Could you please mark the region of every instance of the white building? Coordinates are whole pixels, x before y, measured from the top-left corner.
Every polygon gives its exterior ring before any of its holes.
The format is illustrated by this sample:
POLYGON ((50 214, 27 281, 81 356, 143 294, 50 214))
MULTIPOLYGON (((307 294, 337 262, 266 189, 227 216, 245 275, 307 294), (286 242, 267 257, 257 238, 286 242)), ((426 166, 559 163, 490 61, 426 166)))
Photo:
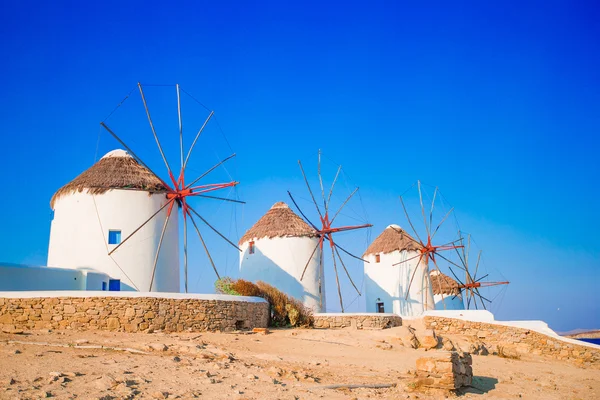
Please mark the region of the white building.
POLYGON ((105 274, 85 268, 75 269, 54 268, 5 263, 0 263, 0 292, 7 291, 20 291, 73 290, 91 290, 95 291, 104 290, 109 290, 109 286, 111 282, 110 277, 105 274))
POLYGON ((366 308, 367 312, 393 313, 405 316, 417 316, 428 310, 434 310, 434 303, 426 256, 420 257, 422 245, 397 225, 390 225, 370 244, 362 258, 369 262, 364 262, 366 308))
POLYGON ((465 310, 461 290, 458 283, 453 279, 437 270, 430 271, 430 276, 434 298, 435 310, 465 310))
POLYGON ((165 208, 111 255, 108 254, 137 229, 167 202, 166 189, 160 180, 123 150, 113 150, 87 170, 56 192, 51 201, 54 214, 51 229, 47 265, 51 267, 71 269, 89 268, 120 281, 120 290, 129 290, 169 292, 180 292, 179 266, 178 215, 176 208, 168 222, 151 288, 154 262, 161 233, 169 206, 165 208))
POLYGON ((321 255, 321 250, 317 247, 319 240, 314 229, 306 223, 283 202, 278 202, 246 232, 239 242, 239 246, 242 251, 240 261, 240 278, 253 282, 263 281, 299 300, 315 312, 325 311, 325 303, 323 265, 319 262, 321 255), (302 280, 300 279, 307 262, 308 266, 302 280))

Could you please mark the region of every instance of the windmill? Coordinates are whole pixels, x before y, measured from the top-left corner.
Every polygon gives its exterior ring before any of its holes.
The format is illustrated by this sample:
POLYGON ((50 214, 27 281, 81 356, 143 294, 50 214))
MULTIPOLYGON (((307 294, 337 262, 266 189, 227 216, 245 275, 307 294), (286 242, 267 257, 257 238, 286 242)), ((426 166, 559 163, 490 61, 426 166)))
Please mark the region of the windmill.
MULTIPOLYGON (((235 153, 221 160, 201 174, 190 179, 186 175, 192 153, 200 137, 213 118, 215 112, 205 107, 177 84, 173 85, 158 85, 170 87, 174 89, 172 93, 176 99, 179 143, 179 171, 173 169, 165 154, 164 147, 159 139, 155 122, 152 117, 143 86, 154 86, 138 84, 104 121, 100 122, 101 127, 126 149, 130 156, 159 180, 165 188, 166 202, 148 218, 139 222, 138 228, 134 230, 115 247, 108 252, 109 256, 116 252, 121 248, 145 226, 166 210, 166 215, 157 245, 152 271, 149 290, 152 290, 158 261, 166 229, 173 214, 178 218, 181 211, 183 222, 183 252, 185 292, 188 293, 188 219, 192 224, 217 277, 219 273, 199 227, 201 223, 213 231, 230 245, 239 250, 238 246, 231 241, 210 223, 198 211, 196 206, 191 204, 192 199, 202 198, 226 202, 245 203, 236 199, 215 196, 208 193, 236 186, 240 183, 232 179, 228 182, 199 184, 201 180, 235 156, 235 153), (132 94, 137 89, 139 93, 149 128, 165 166, 167 178, 164 179, 145 162, 133 150, 108 124, 108 120, 113 114, 132 94), (195 130, 194 138, 186 152, 184 148, 184 127, 182 113, 182 92, 207 109, 208 115, 201 125, 195 130)), ((139 190, 132 188, 128 190, 139 190)))
MULTIPOLYGON (((451 251, 460 249, 464 247, 461 243, 461 238, 456 239, 447 237, 441 241, 436 240, 436 235, 438 235, 450 216, 453 215, 454 208, 452 207, 439 214, 439 210, 436 209, 436 201, 439 203, 443 197, 436 186, 430 199, 425 199, 429 205, 429 212, 426 212, 424 200, 425 192, 423 185, 419 180, 400 196, 400 199, 405 216, 416 238, 407 236, 418 245, 417 255, 412 256, 393 265, 399 265, 417 259, 417 263, 412 272, 409 281, 408 286, 405 290, 405 300, 408 300, 411 293, 411 289, 417 272, 424 268, 425 270, 424 276, 429 277, 429 269, 433 268, 441 273, 438 263, 438 258, 444 260, 450 264, 462 269, 465 269, 457 261, 453 260, 451 251), (420 210, 419 220, 422 216, 423 226, 420 235, 415 226, 412 220, 405 201, 406 194, 416 187, 418 194, 418 202, 417 206, 420 210), (442 218, 435 218, 438 222, 434 226, 434 215, 438 215, 442 218)), ((433 299, 423 295, 424 303, 432 302, 424 305, 425 310, 434 308, 433 299)), ((422 286, 430 285, 428 278, 424 281, 420 281, 422 286)), ((418 291, 429 290, 426 286, 418 291)))
MULTIPOLYGON (((326 197, 321 170, 321 150, 318 151, 318 165, 317 172, 321 195, 322 206, 319 205, 314 195, 303 167, 302 162, 298 160, 299 167, 309 194, 319 216, 320 227, 309 220, 292 195, 288 190, 288 195, 304 219, 316 232, 318 238, 318 242, 311 254, 304 267, 300 280, 302 280, 313 257, 318 248, 320 249, 319 268, 320 272, 319 285, 322 289, 324 263, 323 252, 324 242, 328 241, 331 251, 331 257, 334 270, 341 311, 344 312, 344 307, 338 270, 337 260, 339 260, 340 264, 353 287, 360 297, 361 292, 353 281, 340 253, 340 251, 356 259, 364 261, 363 259, 349 252, 334 241, 334 234, 373 227, 368 223, 358 225, 342 226, 334 226, 334 222, 348 203, 354 196, 358 192, 359 188, 355 187, 348 197, 344 200, 339 208, 334 213, 331 207, 332 196, 343 166, 339 165, 332 183, 326 197)), ((323 291, 321 289, 321 306, 322 304, 323 291)))
MULTIPOLYGON (((471 251, 471 234, 468 234, 466 246, 456 250, 459 257, 464 268, 465 277, 464 284, 453 271, 451 266, 447 266, 458 282, 458 288, 464 295, 466 302, 466 309, 473 307, 476 309, 482 308, 487 310, 486 302, 491 305, 492 301, 480 293, 479 289, 483 288, 509 284, 509 281, 483 281, 490 275, 487 273, 478 277, 480 270, 480 264, 482 260, 482 250, 477 250, 477 258, 474 269, 469 270, 469 265, 470 259, 469 255, 471 251)), ((459 233, 461 241, 465 239, 461 232, 459 233)))

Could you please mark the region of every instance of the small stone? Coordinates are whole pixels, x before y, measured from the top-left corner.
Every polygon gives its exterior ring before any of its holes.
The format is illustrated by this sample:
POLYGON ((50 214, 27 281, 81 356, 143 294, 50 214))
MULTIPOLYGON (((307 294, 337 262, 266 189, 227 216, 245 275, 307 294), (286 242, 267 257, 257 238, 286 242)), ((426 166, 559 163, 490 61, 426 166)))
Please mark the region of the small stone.
POLYGON ((245 377, 250 380, 254 380, 258 379, 258 377, 252 374, 250 374, 245 377))
POLYGON ((253 328, 252 332, 256 333, 260 333, 266 335, 270 333, 268 329, 269 328, 261 328, 255 327, 257 328, 253 328))
POLYGON ((177 356, 175 356, 174 358, 173 356, 173 361, 178 362, 182 361, 181 360, 181 358, 177 356))
POLYGON ((16 354, 21 354, 22 352, 21 351, 17 349, 18 350, 14 350, 13 354, 18 355, 16 354))
POLYGON ((155 392, 151 394, 152 398, 157 399, 164 399, 168 398, 169 394, 168 392, 158 391, 155 392))
POLYGON ((89 340, 83 339, 79 339, 75 341, 75 344, 78 345, 88 344, 89 342, 89 340))
POLYGON ((167 351, 169 347, 162 343, 152 343, 148 345, 148 347, 149 349, 155 351, 167 351))

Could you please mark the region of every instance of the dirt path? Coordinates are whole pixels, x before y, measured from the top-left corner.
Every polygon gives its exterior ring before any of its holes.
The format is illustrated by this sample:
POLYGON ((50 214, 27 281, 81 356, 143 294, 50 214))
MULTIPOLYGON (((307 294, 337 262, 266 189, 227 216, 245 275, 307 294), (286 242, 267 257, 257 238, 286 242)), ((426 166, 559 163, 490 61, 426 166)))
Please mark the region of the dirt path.
MULTIPOLYGON (((34 332, 18 335, 0 334, 0 399, 33 399, 42 397, 96 399, 204 398, 209 399, 351 399, 453 398, 455 394, 438 391, 414 392, 407 385, 410 381, 409 371, 414 369, 416 359, 426 354, 423 350, 406 349, 395 338, 395 328, 381 331, 333 330, 278 330, 268 335, 211 333, 197 334, 135 334, 100 332, 34 332), (338 384, 391 384, 396 386, 380 389, 326 389, 321 386, 338 384)), ((600 370, 579 368, 569 364, 532 357, 514 360, 490 356, 473 356, 474 387, 459 395, 463 398, 490 399, 526 398, 531 399, 600 399, 600 370)))

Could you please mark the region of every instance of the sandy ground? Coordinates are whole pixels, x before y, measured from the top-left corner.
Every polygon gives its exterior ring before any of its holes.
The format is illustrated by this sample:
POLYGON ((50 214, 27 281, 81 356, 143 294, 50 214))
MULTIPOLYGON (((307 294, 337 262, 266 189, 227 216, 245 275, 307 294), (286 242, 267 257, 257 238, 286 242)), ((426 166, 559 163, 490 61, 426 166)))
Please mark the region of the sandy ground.
POLYGON ((600 369, 580 369, 573 365, 530 356, 517 360, 488 356, 473 356, 474 386, 456 393, 433 390, 415 390, 410 386, 416 358, 428 354, 423 350, 409 349, 399 345, 393 328, 381 331, 333 330, 277 330, 267 335, 240 333, 131 334, 104 332, 26 332, 22 334, 0 334, 0 399, 27 399, 51 397, 59 399, 199 398, 212 399, 435 399, 452 398, 479 399, 600 399, 600 369), (392 387, 380 389, 333 389, 324 387, 337 384, 396 384, 392 387))

